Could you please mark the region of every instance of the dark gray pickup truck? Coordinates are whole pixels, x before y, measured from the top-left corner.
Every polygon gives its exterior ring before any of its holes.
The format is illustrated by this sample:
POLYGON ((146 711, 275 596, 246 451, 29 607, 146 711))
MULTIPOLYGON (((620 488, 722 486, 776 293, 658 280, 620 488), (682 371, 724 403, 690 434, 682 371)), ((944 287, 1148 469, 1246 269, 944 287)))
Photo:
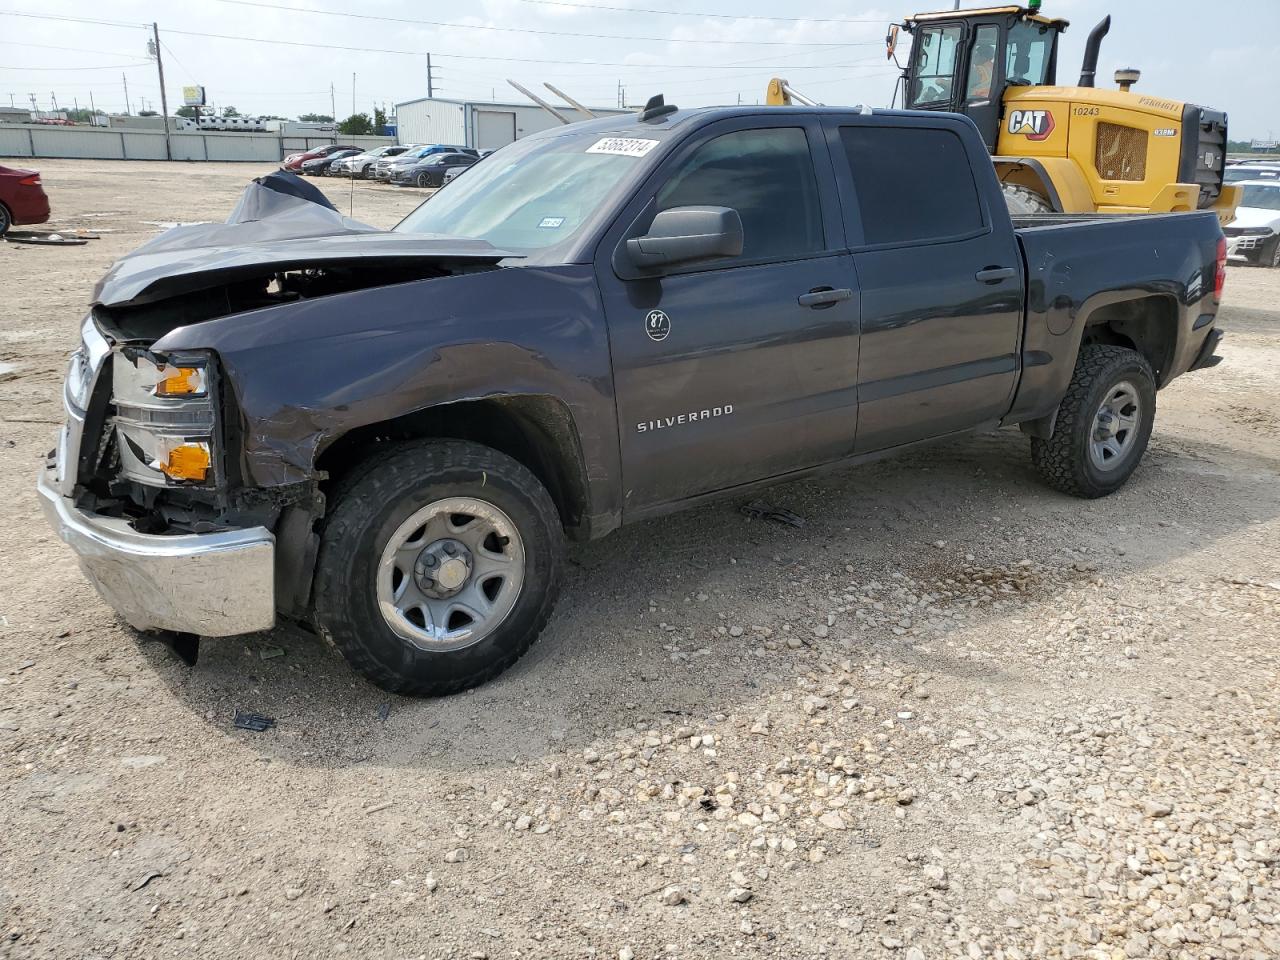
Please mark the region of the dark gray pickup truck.
POLYGON ((641 115, 580 123, 527 137, 490 156, 386 232, 351 222, 283 178, 248 192, 228 224, 176 228, 117 263, 100 284, 66 383, 67 424, 38 488, 48 517, 110 605, 136 628, 217 637, 267 629, 283 616, 314 627, 377 685, 412 694, 447 694, 486 681, 520 658, 548 622, 559 586, 564 538, 601 538, 619 525, 829 466, 846 465, 964 432, 1019 424, 1046 481, 1063 492, 1091 498, 1115 491, 1138 466, 1153 426, 1157 391, 1180 374, 1214 364, 1226 248, 1214 213, 1011 222, 989 158, 973 124, 956 115, 841 109, 729 108, 682 110, 656 105, 641 115))

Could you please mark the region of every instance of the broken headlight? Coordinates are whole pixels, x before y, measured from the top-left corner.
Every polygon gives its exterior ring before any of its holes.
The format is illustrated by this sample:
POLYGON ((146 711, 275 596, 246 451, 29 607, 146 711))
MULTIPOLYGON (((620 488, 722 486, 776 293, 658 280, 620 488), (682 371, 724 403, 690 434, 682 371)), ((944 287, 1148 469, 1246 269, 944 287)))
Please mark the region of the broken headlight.
POLYGON ((126 348, 117 354, 113 367, 113 402, 122 476, 153 487, 205 483, 213 479, 215 412, 211 387, 212 357, 204 353, 189 353, 160 356, 141 349, 126 348))

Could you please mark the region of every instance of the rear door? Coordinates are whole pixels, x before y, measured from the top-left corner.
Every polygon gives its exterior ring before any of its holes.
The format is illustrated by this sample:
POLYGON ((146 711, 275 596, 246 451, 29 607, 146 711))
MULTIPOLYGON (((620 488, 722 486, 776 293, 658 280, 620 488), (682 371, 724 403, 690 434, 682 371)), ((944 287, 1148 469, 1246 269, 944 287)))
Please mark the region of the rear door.
POLYGON ((976 163, 989 175, 989 162, 976 136, 961 136, 960 120, 870 116, 827 118, 826 124, 857 274, 861 279, 861 327, 857 453, 871 452, 996 421, 1008 410, 1016 382, 1022 319, 1023 280, 1020 255, 1007 212, 995 188, 983 193, 973 175, 976 163))
POLYGON ((850 455, 856 427, 858 282, 844 244, 836 193, 823 132, 815 116, 780 112, 775 115, 728 119, 698 131, 658 167, 599 246, 597 273, 608 322, 620 432, 625 515, 634 518, 688 498, 850 455), (618 272, 613 258, 627 237, 642 235, 658 211, 693 204, 736 208, 744 226, 744 251, 738 258, 681 268, 659 278, 630 278, 618 272))

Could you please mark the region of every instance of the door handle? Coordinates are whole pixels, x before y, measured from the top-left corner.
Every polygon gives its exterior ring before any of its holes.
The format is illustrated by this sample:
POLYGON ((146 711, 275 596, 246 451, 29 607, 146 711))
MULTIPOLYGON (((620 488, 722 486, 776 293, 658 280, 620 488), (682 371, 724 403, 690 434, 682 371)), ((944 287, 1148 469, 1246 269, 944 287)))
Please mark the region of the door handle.
POLYGON ((975 279, 981 282, 990 283, 995 283, 1005 279, 1012 278, 1015 274, 1015 269, 1010 267, 988 267, 978 271, 975 275, 975 279))
POLYGON ((853 294, 852 289, 842 288, 818 287, 802 295, 797 298, 799 305, 817 309, 822 309, 852 298, 853 294))

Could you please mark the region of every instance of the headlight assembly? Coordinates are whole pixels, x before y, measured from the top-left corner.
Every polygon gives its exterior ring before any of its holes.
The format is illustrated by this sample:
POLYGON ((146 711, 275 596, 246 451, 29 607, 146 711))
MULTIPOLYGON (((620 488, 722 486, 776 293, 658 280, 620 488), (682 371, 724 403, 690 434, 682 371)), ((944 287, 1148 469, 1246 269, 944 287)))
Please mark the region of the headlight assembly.
POLYGON ((157 356, 146 351, 127 348, 118 352, 113 365, 113 397, 121 470, 125 477, 147 485, 166 486, 205 483, 212 479, 215 448, 215 412, 211 394, 212 356, 203 353, 157 356))

